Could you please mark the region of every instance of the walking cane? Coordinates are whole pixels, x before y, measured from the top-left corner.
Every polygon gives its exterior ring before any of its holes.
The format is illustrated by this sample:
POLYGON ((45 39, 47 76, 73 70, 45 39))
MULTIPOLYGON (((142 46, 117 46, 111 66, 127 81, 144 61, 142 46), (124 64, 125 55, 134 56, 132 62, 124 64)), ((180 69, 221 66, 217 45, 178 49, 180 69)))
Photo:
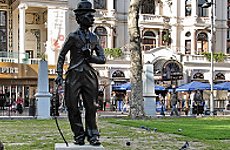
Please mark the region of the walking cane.
MULTIPOLYGON (((58 130, 61 136, 67 147, 69 146, 68 143, 65 138, 62 132, 58 123, 57 117, 58 115, 58 110, 55 110, 54 113, 54 117, 56 124, 58 130)), ((58 87, 60 86, 57 85, 56 89, 55 93, 56 91, 55 95, 56 93, 55 98, 55 109, 59 109, 56 107, 56 104, 60 103, 59 102, 59 98, 58 87)))

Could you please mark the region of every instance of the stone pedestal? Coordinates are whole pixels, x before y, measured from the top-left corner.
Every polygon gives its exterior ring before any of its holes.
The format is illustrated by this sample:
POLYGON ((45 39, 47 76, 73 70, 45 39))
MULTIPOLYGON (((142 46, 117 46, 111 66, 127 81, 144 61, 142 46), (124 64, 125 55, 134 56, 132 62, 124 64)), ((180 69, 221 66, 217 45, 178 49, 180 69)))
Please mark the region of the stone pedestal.
POLYGON ((151 95, 147 96, 149 95, 144 95, 144 111, 146 116, 156 116, 156 95, 151 95))
POLYGON ((73 143, 69 143, 69 144, 68 148, 65 143, 56 143, 55 146, 55 150, 105 150, 105 149, 102 145, 98 146, 93 146, 88 144, 82 145, 76 145, 73 143))
POLYGON ((39 63, 38 80, 38 89, 36 94, 35 94, 37 101, 37 118, 40 119, 49 119, 50 117, 50 97, 52 96, 49 92, 48 86, 49 88, 48 75, 48 66, 47 61, 40 61, 39 63))
POLYGON ((155 87, 153 75, 153 64, 149 63, 145 63, 147 64, 144 64, 144 69, 143 86, 143 90, 144 106, 144 111, 146 116, 155 116, 156 114, 156 100, 155 87))

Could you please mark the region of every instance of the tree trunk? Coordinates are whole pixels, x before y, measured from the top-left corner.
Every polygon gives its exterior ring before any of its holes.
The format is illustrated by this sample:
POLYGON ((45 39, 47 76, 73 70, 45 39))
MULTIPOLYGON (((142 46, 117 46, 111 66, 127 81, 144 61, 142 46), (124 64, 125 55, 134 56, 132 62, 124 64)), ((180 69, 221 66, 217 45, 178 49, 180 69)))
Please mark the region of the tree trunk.
POLYGON ((132 89, 131 93, 130 114, 133 119, 137 118, 139 116, 144 116, 143 103, 143 98, 142 71, 143 68, 142 63, 142 56, 140 42, 140 31, 138 25, 139 15, 139 11, 140 1, 138 0, 132 0, 130 1, 129 14, 128 22, 130 41, 131 61, 131 75, 130 77, 132 89))

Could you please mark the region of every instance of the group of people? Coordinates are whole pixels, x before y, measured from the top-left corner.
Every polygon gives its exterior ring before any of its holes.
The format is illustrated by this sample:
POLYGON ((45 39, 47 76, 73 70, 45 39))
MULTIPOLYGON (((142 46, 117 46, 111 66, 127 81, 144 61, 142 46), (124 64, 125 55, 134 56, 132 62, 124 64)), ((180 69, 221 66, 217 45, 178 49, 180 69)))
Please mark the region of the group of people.
MULTIPOLYGON (((160 113, 160 115, 165 115, 164 109, 171 108, 170 114, 171 116, 174 115, 178 116, 180 115, 178 109, 180 109, 184 111, 186 116, 187 115, 188 115, 189 110, 191 110, 190 112, 197 115, 205 113, 204 112, 204 102, 203 97, 201 91, 197 90, 196 90, 189 94, 189 99, 187 99, 183 97, 179 98, 177 93, 174 91, 167 93, 165 97, 164 97, 160 94, 158 95, 158 99, 161 106, 160 113)), ((186 95, 185 96, 186 98, 186 95)))

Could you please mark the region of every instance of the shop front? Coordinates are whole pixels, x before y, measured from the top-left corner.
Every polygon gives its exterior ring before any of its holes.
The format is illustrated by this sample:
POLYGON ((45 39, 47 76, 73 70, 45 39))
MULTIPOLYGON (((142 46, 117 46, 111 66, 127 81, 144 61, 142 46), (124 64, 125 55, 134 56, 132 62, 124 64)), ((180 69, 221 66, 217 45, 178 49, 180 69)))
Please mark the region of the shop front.
MULTIPOLYGON (((23 106, 24 108, 28 107, 33 103, 32 100, 34 99, 34 95, 36 92, 37 87, 38 69, 38 65, 36 64, 22 64, 12 63, 0 62, 0 96, 1 94, 0 100, 0 104, 2 109, 7 109, 11 107, 13 103, 15 103, 19 97, 19 96, 22 97, 23 101, 23 106)), ((54 65, 49 65, 48 72, 49 76, 49 88, 51 88, 55 85, 54 81, 56 77, 56 66, 54 65)))

